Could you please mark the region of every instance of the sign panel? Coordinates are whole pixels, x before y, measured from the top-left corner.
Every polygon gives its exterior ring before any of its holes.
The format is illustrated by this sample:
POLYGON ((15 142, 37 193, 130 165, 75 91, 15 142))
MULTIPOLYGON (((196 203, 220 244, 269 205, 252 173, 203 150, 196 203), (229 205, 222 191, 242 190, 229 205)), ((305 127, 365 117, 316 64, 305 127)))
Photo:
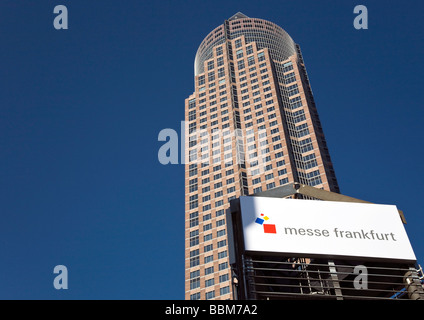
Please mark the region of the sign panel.
POLYGON ((376 258, 410 261, 417 261, 396 206, 388 205, 308 200, 259 197, 248 197, 244 196, 240 198, 242 224, 245 248, 246 251, 291 254, 308 256, 313 255, 376 258))

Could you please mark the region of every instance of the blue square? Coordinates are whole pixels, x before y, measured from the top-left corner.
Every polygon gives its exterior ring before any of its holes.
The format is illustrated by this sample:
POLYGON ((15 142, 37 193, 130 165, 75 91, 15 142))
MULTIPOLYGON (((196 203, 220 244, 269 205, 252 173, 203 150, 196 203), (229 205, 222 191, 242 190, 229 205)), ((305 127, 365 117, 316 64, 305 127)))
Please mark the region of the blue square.
POLYGON ((257 223, 261 225, 264 223, 264 219, 258 218, 254 221, 257 223))

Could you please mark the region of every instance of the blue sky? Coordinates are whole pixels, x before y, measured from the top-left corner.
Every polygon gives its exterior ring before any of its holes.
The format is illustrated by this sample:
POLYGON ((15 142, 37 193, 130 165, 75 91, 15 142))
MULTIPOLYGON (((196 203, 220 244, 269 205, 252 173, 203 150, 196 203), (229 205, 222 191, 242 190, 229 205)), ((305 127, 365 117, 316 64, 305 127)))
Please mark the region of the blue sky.
POLYGON ((184 169, 182 165, 161 165, 156 157, 159 148, 158 133, 165 128, 178 129, 184 117, 184 99, 193 92, 193 64, 197 47, 210 31, 238 11, 277 23, 301 46, 318 109, 342 193, 376 203, 395 204, 406 214, 406 228, 419 263, 423 263, 424 249, 422 202, 424 197, 423 142, 423 79, 424 27, 421 13, 424 9, 422 1, 213 1, 119 1, 115 0, 29 1, 1 0, 0 5, 0 255, 0 299, 184 299, 184 169), (69 12, 69 29, 57 31, 53 26, 53 7, 65 3, 69 12), (53 268, 60 264, 67 265, 69 273, 69 290, 55 290, 53 268), (368 30, 355 30, 353 8, 358 4, 366 5, 369 13, 368 30))

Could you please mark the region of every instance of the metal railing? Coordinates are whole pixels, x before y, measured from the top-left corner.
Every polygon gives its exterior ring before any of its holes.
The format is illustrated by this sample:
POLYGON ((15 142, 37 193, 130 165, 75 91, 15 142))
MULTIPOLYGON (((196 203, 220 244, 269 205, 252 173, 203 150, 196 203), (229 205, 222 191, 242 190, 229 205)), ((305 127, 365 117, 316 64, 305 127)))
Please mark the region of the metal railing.
POLYGON ((424 299, 424 291, 416 286, 412 290, 408 289, 408 284, 415 285, 423 282, 423 275, 422 270, 406 264, 394 264, 372 262, 317 260, 304 258, 244 257, 244 275, 250 275, 246 278, 247 298, 251 299, 365 299, 380 300, 403 299, 424 299), (358 273, 354 267, 361 266, 362 273, 358 273))

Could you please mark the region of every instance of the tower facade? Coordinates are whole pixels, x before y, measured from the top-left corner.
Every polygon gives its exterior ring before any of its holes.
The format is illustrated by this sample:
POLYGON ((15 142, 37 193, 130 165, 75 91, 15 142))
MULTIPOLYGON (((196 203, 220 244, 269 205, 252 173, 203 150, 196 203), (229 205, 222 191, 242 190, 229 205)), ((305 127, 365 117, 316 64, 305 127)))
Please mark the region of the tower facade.
POLYGON ((264 191, 289 183, 296 182, 335 192, 340 192, 316 108, 300 48, 284 30, 275 24, 266 20, 248 17, 238 12, 208 34, 199 46, 195 59, 195 91, 185 101, 185 287, 185 299, 232 299, 231 270, 228 261, 227 223, 225 217, 231 199, 264 191))

